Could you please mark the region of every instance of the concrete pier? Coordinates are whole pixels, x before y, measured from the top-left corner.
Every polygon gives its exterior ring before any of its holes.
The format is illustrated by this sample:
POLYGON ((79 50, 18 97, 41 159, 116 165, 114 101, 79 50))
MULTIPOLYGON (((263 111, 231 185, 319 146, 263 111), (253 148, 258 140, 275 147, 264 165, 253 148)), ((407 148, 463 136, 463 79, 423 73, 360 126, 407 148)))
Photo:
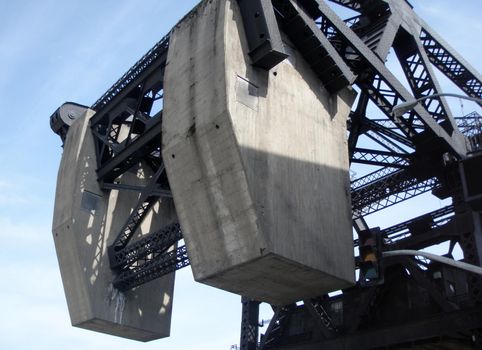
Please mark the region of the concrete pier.
POLYGON ((336 95, 330 95, 301 56, 285 37, 284 42, 290 57, 268 72, 254 67, 250 64, 243 26, 237 2, 232 0, 213 0, 203 2, 172 30, 164 84, 163 155, 178 215, 183 231, 195 280, 258 300, 278 304, 286 304, 349 286, 355 282, 354 269, 346 129, 346 121, 355 94, 347 89, 336 95))
MULTIPOLYGON (((174 274, 168 275, 124 293, 115 290, 111 284, 115 277, 109 266, 107 248, 112 242, 137 202, 139 194, 135 192, 113 190, 109 193, 102 192, 97 181, 96 169, 97 165, 92 134, 89 124, 89 120, 94 112, 89 110, 83 117, 76 120, 68 131, 58 175, 53 224, 53 234, 65 293, 72 325, 113 335, 143 341, 147 341, 169 336, 174 282, 174 274)), ((153 211, 144 220, 139 231, 139 236, 145 233, 162 227, 177 220, 172 200, 165 200, 155 206, 153 211)), ((143 185, 150 174, 135 167, 120 178, 122 182, 135 185, 143 185)))

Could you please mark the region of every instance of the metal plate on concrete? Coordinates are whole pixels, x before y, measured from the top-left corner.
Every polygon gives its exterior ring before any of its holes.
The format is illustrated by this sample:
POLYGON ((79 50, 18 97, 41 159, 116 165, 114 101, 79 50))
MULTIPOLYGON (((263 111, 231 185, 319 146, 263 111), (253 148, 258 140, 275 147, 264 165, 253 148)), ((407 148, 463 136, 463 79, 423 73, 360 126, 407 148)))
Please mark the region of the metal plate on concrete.
POLYGON ((258 110, 258 103, 259 99, 258 90, 257 86, 250 82, 246 79, 239 76, 237 76, 235 91, 236 91, 236 100, 241 103, 250 108, 256 111, 258 110))

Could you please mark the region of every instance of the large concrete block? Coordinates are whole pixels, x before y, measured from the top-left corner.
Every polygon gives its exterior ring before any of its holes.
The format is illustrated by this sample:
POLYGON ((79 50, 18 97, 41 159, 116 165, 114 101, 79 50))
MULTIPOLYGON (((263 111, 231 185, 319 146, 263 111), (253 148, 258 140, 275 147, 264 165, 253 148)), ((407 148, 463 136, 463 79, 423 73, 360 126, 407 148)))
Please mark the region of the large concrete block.
POLYGON ((255 299, 276 304, 284 304, 346 287, 354 283, 354 270, 346 130, 346 120, 355 94, 347 89, 336 95, 329 95, 302 57, 285 37, 284 41, 290 57, 269 72, 251 66, 239 9, 235 0, 215 0, 203 2, 172 30, 164 86, 163 155, 180 222, 184 233, 194 277, 198 281, 255 299))
MULTIPOLYGON (((79 327, 137 340, 146 341, 169 336, 174 282, 174 273, 122 294, 111 286, 114 276, 109 267, 107 248, 112 242, 138 200, 138 194, 134 192, 119 192, 114 190, 109 193, 102 192, 96 180, 96 159, 93 139, 89 124, 93 111, 88 111, 86 115, 76 120, 68 131, 58 175, 53 226, 53 236, 72 325, 79 327)), ((139 235, 161 227, 177 220, 172 201, 165 200, 154 208, 155 215, 151 212, 144 220, 140 228, 139 235)), ((120 181, 136 185, 144 184, 149 175, 145 170, 135 168, 123 176, 120 181)))

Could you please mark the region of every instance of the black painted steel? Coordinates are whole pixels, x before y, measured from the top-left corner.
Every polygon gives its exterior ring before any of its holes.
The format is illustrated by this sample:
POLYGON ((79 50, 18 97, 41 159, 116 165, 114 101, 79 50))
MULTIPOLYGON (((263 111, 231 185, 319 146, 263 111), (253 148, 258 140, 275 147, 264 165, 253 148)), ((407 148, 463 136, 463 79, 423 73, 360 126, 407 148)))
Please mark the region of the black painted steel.
POLYGON ((189 265, 189 261, 186 246, 181 246, 181 247, 158 254, 154 254, 135 265, 131 266, 127 269, 122 270, 113 281, 114 287, 122 291, 128 290, 149 282, 153 280, 174 272, 189 265))
POLYGON ((116 252, 114 256, 113 262, 111 262, 111 267, 116 268, 130 265, 134 263, 140 258, 144 258, 150 254, 158 252, 164 252, 174 245, 180 240, 182 239, 182 234, 179 223, 175 223, 167 226, 160 230, 156 231, 144 236, 126 247, 116 252))
POLYGON ((282 18, 280 21, 283 29, 319 77, 326 89, 331 93, 335 93, 354 82, 355 76, 331 43, 326 36, 322 33, 304 10, 294 2, 286 1, 278 1, 273 1, 277 11, 278 16, 282 18))
POLYGON ((237 0, 240 8, 249 49, 249 54, 252 60, 252 64, 266 70, 269 70, 288 57, 285 51, 281 36, 276 20, 271 0, 237 0))
POLYGON ((420 36, 421 42, 430 61, 454 83, 470 96, 473 97, 482 98, 482 76, 462 57, 452 48, 434 31, 426 24, 424 23, 420 36))
POLYGON ((271 320, 265 333, 261 335, 260 343, 258 349, 259 350, 272 348, 278 345, 282 341, 290 322, 291 317, 296 309, 296 305, 292 304, 292 305, 281 306, 273 307, 274 314, 271 320))
POLYGON ((352 189, 352 207, 354 217, 370 214, 401 202, 427 192, 435 190, 440 185, 435 176, 427 178, 419 178, 412 172, 408 170, 399 170, 379 178, 375 181, 369 183, 358 188, 352 189))
POLYGON ((53 132, 57 134, 61 139, 64 143, 69 128, 75 120, 83 115, 87 111, 88 107, 76 103, 70 102, 66 102, 59 107, 50 117, 50 126, 53 132))
POLYGON ((380 166, 386 166, 390 167, 401 168, 406 167, 409 163, 409 156, 405 153, 400 153, 384 151, 370 149, 360 148, 355 148, 354 153, 351 160, 354 163, 366 164, 380 166))
POLYGON ((260 302, 248 299, 249 298, 242 297, 242 317, 241 321, 240 344, 240 350, 256 350, 258 347, 259 317, 259 306, 260 302))
POLYGON ((100 114, 94 119, 93 124, 96 124, 99 119, 102 118, 102 111, 110 106, 114 105, 124 97, 125 97, 132 86, 136 86, 139 84, 157 68, 165 64, 167 57, 167 51, 169 43, 169 35, 166 35, 157 43, 138 61, 108 90, 90 107, 100 114))
MULTIPOLYGON (((412 95, 384 64, 380 59, 355 31, 350 28, 323 2, 319 2, 320 17, 316 19, 322 32, 335 43, 340 54, 359 77, 356 84, 361 90, 367 94, 374 103, 399 129, 405 136, 415 143, 420 142, 420 135, 423 131, 423 140, 434 138, 440 143, 440 152, 449 152, 458 157, 463 157, 466 151, 462 136, 457 132, 450 134, 440 127, 431 114, 422 106, 418 105, 410 112, 403 116, 395 117, 391 114, 393 107, 401 102, 413 99, 412 95)), ((352 26, 357 26, 361 20, 352 26)), ((369 16, 363 18, 369 20, 369 16)))

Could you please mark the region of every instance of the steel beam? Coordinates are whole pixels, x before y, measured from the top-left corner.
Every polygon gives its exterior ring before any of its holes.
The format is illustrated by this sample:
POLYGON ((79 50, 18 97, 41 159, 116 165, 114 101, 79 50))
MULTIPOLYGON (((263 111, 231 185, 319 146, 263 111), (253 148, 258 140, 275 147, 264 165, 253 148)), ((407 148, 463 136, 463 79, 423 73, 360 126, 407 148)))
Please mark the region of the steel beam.
POLYGON ((289 56, 284 51, 284 46, 281 39, 281 35, 277 24, 271 0, 237 0, 240 8, 249 49, 249 54, 252 60, 253 65, 257 66, 264 69, 269 70, 289 56))
POLYGON ((367 184, 357 189, 352 189, 352 206, 354 218, 375 212, 403 201, 434 189, 439 186, 438 180, 434 177, 424 179, 418 178, 413 172, 405 170, 399 170, 388 175, 381 177, 375 181, 367 184))
POLYGON ((276 347, 281 340, 285 332, 289 322, 291 313, 296 309, 296 304, 279 307, 274 307, 274 313, 266 331, 261 337, 259 346, 257 350, 264 350, 276 347))
POLYGON ((425 50, 431 62, 454 83, 471 97, 482 98, 482 77, 478 71, 474 68, 425 22, 420 19, 422 26, 422 30, 420 34, 420 39, 425 50))
MULTIPOLYGON (((394 45, 395 51, 397 55, 415 98, 419 98, 435 94, 440 93, 441 89, 436 78, 428 58, 419 40, 418 36, 413 33, 407 33, 402 28, 394 45)), ((451 135, 456 129, 456 125, 449 107, 444 97, 434 97, 436 98, 423 100, 423 104, 437 122, 451 135)))
POLYGON ((360 148, 356 148, 351 160, 354 163, 366 164, 371 165, 378 166, 399 168, 403 168, 409 165, 410 155, 404 153, 400 153, 384 151, 370 149, 360 148))
POLYGON ((179 248, 158 254, 153 254, 153 256, 143 261, 139 261, 139 263, 124 270, 114 279, 113 286, 121 291, 125 291, 146 283, 187 266, 190 264, 187 252, 186 246, 181 246, 179 248))
POLYGON ((288 35, 294 44, 320 78, 324 86, 330 93, 334 93, 354 82, 355 76, 331 43, 328 39, 317 27, 315 23, 305 10, 292 0, 284 1, 272 0, 275 6, 280 20, 283 24, 283 29, 288 35))
POLYGON ((179 223, 175 223, 165 227, 160 230, 150 233, 146 235, 129 245, 115 252, 111 260, 111 268, 114 269, 124 268, 133 264, 140 260, 145 258, 150 254, 167 252, 169 248, 176 244, 180 240, 182 239, 182 232, 179 223))
POLYGON ((260 302, 248 299, 249 298, 242 297, 242 312, 240 344, 240 350, 258 350, 258 340, 259 318, 259 308, 260 302))
POLYGON ((139 60, 109 89, 90 107, 98 113, 92 120, 92 125, 98 124, 108 110, 122 101, 126 97, 133 87, 137 86, 148 77, 152 75, 158 68, 165 66, 169 41, 169 35, 166 35, 157 43, 139 60))
POLYGON ((144 132, 134 139, 129 145, 125 145, 111 158, 101 164, 97 171, 98 180, 110 182, 135 165, 136 165, 149 154, 154 151, 160 149, 162 124, 161 119, 161 115, 158 115, 152 119, 150 127, 144 132))
MULTIPOLYGON (((365 119, 363 122, 366 124, 368 129, 385 136, 405 146, 409 147, 413 149, 414 145, 409 139, 398 133, 384 126, 378 121, 369 119, 365 119)), ((399 146, 398 148, 400 151, 401 149, 399 146)))
POLYGON ((348 149, 350 161, 351 162, 353 154, 355 150, 359 138, 364 131, 363 122, 366 118, 366 111, 369 99, 367 95, 363 93, 360 93, 356 109, 350 113, 348 129, 349 130, 348 145, 348 149))

